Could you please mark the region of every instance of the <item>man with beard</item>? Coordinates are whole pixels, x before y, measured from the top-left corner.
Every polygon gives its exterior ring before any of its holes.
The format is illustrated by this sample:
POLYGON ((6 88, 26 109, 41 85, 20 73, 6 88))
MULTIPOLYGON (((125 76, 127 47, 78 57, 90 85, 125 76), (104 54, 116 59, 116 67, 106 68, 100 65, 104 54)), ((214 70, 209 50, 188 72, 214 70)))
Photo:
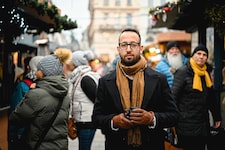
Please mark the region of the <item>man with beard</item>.
POLYGON ((141 55, 144 48, 141 44, 141 37, 138 30, 128 28, 123 30, 119 36, 117 50, 119 54, 120 58, 116 64, 116 68, 106 75, 99 79, 99 83, 97 91, 97 96, 95 101, 92 119, 95 125, 102 130, 102 132, 105 136, 105 150, 115 150, 119 149, 128 150, 164 150, 164 140, 165 132, 162 128, 167 128, 175 125, 178 119, 178 111, 165 75, 154 70, 147 66, 145 58, 141 55))
POLYGON ((177 41, 172 41, 168 42, 166 47, 167 53, 165 55, 156 66, 155 69, 160 72, 166 75, 167 76, 167 80, 170 87, 172 87, 173 79, 174 78, 173 75, 179 67, 180 67, 187 62, 187 58, 182 54, 180 50, 180 46, 177 41))
MULTIPOLYGON (((182 66, 184 63, 185 65, 188 59, 182 54, 180 50, 180 46, 177 41, 171 41, 167 43, 166 47, 166 51, 167 51, 164 57, 162 57, 162 58, 158 64, 156 65, 155 70, 160 72, 166 75, 169 86, 172 87, 173 82, 174 78, 174 74, 178 68, 182 66)), ((169 141, 170 140, 172 136, 172 133, 170 128, 167 128, 167 137, 169 141)))

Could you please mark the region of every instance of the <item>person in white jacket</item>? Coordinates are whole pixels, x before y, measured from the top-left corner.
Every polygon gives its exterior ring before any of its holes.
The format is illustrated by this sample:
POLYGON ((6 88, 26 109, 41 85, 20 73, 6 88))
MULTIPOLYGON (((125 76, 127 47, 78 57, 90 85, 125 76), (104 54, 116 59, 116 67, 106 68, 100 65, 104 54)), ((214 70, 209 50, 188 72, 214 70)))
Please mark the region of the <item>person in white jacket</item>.
POLYGON ((69 95, 71 99, 70 112, 72 113, 70 113, 75 119, 76 124, 77 126, 79 145, 79 150, 90 150, 91 146, 96 130, 96 129, 93 124, 91 119, 94 103, 96 97, 96 93, 98 84, 98 80, 100 77, 100 75, 92 70, 91 65, 90 67, 89 62, 92 58, 93 60, 94 55, 92 51, 84 51, 81 50, 73 52, 71 61, 67 65, 67 69, 71 72, 69 76, 69 95))

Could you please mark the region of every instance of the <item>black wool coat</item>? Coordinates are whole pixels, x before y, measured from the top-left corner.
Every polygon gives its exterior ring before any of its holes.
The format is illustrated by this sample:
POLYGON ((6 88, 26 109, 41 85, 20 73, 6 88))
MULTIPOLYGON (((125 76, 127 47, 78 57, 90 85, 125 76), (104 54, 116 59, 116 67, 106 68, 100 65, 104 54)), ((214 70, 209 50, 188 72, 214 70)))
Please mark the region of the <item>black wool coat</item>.
MULTIPOLYGON (((144 71, 144 83, 145 81, 144 90, 144 95, 142 104, 141 108, 155 113, 156 121, 156 128, 152 129, 145 125, 140 126, 141 131, 142 147, 138 148, 138 150, 145 150, 149 149, 160 150, 164 150, 164 142, 165 132, 162 128, 170 127, 175 125, 178 119, 178 110, 176 106, 173 98, 167 81, 166 76, 148 67, 144 71)), ((106 150, 110 150, 121 149, 126 150, 130 149, 127 145, 127 129, 120 129, 117 131, 112 130, 111 125, 111 120, 114 116, 124 112, 121 102, 120 95, 118 89, 116 85, 116 72, 115 70, 110 73, 99 79, 99 84, 97 94, 97 98, 95 102, 92 119, 96 126, 101 129, 106 138, 106 150)))

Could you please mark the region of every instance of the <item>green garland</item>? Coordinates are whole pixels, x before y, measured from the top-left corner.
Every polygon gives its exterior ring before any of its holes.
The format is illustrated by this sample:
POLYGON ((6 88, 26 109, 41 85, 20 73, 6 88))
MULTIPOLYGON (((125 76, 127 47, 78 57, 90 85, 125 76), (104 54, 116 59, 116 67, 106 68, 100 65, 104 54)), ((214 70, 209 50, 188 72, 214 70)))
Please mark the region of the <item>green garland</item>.
MULTIPOLYGON (((205 14, 205 19, 208 20, 209 24, 209 26, 213 26, 218 35, 223 37, 225 34, 225 5, 219 5, 214 3, 209 0, 205 2, 208 4, 206 5, 205 14)), ((175 5, 175 3, 166 3, 165 5, 156 7, 157 8, 152 8, 149 10, 149 14, 152 15, 156 15, 160 13, 163 13, 163 8, 169 5, 171 6, 175 5)), ((180 1, 176 4, 181 6, 182 6, 190 4, 189 2, 184 2, 180 1)))
POLYGON ((225 34, 225 5, 211 4, 211 7, 208 7, 206 10, 206 15, 209 19, 209 21, 210 25, 214 27, 216 32, 218 33, 218 35, 223 37, 225 34))
POLYGON ((48 5, 48 2, 39 3, 37 0, 18 0, 19 4, 23 5, 28 7, 35 8, 39 15, 47 15, 56 22, 56 27, 53 29, 55 30, 50 32, 60 32, 64 29, 65 30, 76 28, 77 28, 77 24, 76 21, 72 21, 70 18, 69 20, 67 15, 61 16, 58 13, 58 8, 54 5, 53 4, 50 8, 48 5))

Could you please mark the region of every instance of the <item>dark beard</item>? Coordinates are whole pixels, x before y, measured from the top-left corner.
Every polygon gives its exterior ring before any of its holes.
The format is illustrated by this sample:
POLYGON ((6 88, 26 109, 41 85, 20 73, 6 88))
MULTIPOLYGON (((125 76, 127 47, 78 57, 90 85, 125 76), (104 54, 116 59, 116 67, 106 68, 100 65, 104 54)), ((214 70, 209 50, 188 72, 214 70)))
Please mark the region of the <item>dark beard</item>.
POLYGON ((121 59, 121 63, 126 66, 131 66, 135 64, 139 61, 141 57, 140 56, 138 57, 134 57, 136 58, 132 61, 126 61, 123 59, 121 59))

